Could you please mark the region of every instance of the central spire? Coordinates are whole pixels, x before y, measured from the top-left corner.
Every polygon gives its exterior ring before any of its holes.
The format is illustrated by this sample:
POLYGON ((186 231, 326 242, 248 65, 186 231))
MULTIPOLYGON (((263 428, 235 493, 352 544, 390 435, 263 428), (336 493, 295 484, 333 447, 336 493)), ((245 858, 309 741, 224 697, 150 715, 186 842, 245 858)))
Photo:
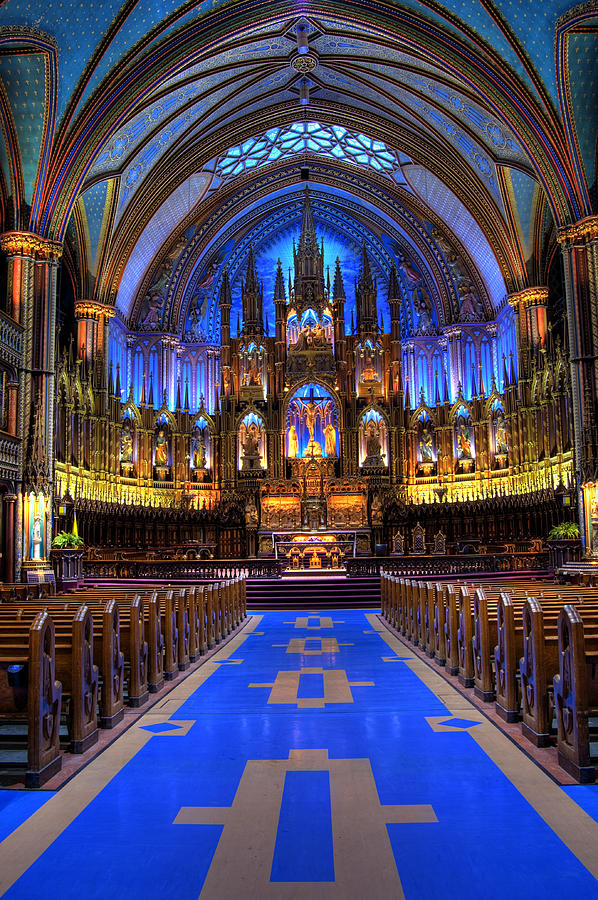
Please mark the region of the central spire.
POLYGON ((298 247, 294 251, 294 267, 295 271, 294 290, 295 301, 302 307, 314 306, 321 310, 323 304, 325 291, 323 250, 319 248, 311 204, 310 190, 306 186, 304 194, 301 229, 298 247))
POLYGON ((319 251, 310 199, 309 187, 305 187, 301 230, 298 253, 316 255, 319 251))

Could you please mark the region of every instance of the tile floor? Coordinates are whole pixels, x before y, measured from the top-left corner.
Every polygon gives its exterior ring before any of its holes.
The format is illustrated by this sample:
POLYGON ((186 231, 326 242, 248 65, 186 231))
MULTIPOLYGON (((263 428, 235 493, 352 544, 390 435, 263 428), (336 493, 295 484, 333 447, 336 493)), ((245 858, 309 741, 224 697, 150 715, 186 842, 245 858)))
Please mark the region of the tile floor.
POLYGON ((0 792, 0 891, 11 900, 38 899, 41 890, 59 898, 272 898, 360 900, 395 897, 453 900, 554 896, 598 899, 598 786, 560 789, 484 717, 385 629, 374 614, 356 611, 306 615, 285 611, 253 616, 246 629, 169 694, 58 793, 0 792))

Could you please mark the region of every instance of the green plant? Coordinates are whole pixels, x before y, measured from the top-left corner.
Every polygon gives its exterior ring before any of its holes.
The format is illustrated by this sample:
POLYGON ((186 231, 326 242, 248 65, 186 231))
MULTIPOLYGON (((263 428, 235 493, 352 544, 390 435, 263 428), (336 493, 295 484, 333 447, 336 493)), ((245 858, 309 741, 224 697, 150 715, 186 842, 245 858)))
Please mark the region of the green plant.
POLYGON ((548 538, 552 540, 567 539, 579 539, 580 535, 580 530, 578 524, 574 522, 562 522, 552 528, 549 533, 548 538))
POLYGON ((56 535, 52 541, 52 549, 77 549, 84 546, 83 540, 77 535, 71 532, 62 531, 56 535))

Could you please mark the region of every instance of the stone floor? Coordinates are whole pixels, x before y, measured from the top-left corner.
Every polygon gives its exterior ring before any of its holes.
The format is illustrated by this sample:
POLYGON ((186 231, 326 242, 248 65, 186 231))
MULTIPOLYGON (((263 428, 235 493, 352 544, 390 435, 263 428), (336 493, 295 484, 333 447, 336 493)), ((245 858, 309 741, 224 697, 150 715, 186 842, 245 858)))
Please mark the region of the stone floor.
POLYGON ((62 898, 275 898, 359 900, 385 898, 527 898, 531 895, 598 898, 598 786, 561 788, 482 713, 387 630, 372 612, 352 610, 314 613, 282 611, 253 615, 243 631, 170 692, 58 792, 0 791, 0 889, 8 899, 38 898, 41 891, 62 898))

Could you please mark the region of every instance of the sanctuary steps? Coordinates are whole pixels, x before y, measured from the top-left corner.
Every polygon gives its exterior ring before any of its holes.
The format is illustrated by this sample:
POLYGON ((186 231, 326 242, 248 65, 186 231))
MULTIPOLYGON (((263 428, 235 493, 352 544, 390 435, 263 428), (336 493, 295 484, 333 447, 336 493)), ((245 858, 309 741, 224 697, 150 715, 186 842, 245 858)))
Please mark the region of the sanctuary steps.
POLYGON ((252 610, 289 609, 380 609, 381 598, 380 591, 380 579, 374 576, 366 577, 347 578, 343 573, 328 575, 287 575, 280 579, 247 579, 247 607, 252 610))

